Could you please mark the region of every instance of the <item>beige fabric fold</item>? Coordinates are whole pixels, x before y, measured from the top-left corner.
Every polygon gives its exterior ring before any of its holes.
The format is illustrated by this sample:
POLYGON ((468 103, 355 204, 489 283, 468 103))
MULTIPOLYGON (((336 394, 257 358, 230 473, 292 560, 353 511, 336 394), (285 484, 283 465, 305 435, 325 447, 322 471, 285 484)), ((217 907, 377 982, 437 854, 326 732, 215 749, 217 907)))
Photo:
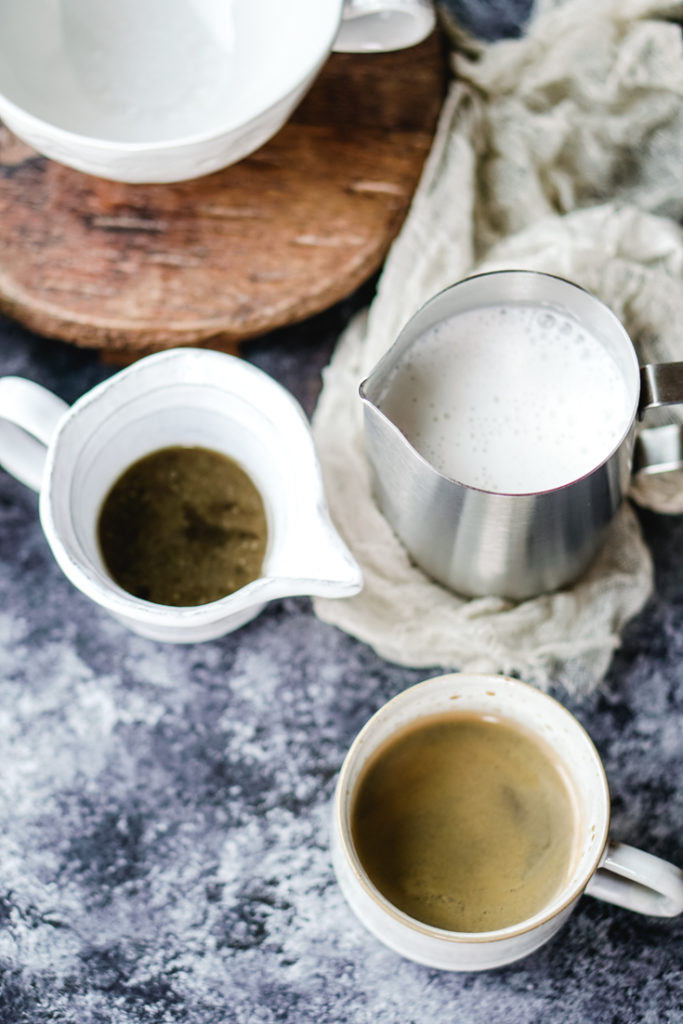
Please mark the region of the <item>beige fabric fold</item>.
MULTIPOLYGON (((586 576, 568 590, 517 604, 494 598, 465 600, 433 582, 414 566, 371 498, 358 387, 416 309, 434 293, 471 273, 500 268, 527 268, 559 274, 594 292, 622 319, 644 363, 683 359, 683 234, 676 221, 683 218, 683 58, 680 27, 666 20, 682 13, 681 4, 568 0, 542 4, 524 39, 479 46, 471 42, 453 55, 455 79, 444 105, 435 141, 407 220, 388 257, 372 306, 347 329, 326 372, 313 426, 332 516, 364 571, 365 587, 357 597, 343 601, 315 600, 316 614, 373 646, 382 657, 405 665, 514 673, 543 688, 557 682, 571 692, 589 691, 603 679, 625 623, 641 609, 652 589, 652 566, 634 511, 627 502, 612 530, 605 548, 586 576)), ((635 479, 631 498, 661 513, 683 512, 683 473, 635 479)), ((646 426, 681 421, 681 412, 674 407, 649 414, 646 426)))

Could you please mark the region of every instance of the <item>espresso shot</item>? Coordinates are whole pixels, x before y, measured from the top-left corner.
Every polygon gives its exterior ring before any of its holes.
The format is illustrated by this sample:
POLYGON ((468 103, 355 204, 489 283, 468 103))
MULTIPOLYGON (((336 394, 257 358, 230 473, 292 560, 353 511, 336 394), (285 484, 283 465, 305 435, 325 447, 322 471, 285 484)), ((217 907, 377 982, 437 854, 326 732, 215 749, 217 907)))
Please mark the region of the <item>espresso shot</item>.
POLYGON ((356 851, 372 883, 397 908, 422 923, 455 932, 484 932, 509 927, 535 916, 567 884, 574 862, 575 811, 573 798, 552 750, 512 723, 472 714, 444 714, 415 723, 387 741, 373 756, 360 777, 351 814, 351 828, 356 851))
POLYGON ((267 520, 262 497, 250 477, 235 461, 221 453, 201 447, 174 446, 155 451, 132 464, 114 484, 103 503, 98 520, 98 539, 105 566, 116 583, 133 596, 158 604, 174 606, 202 605, 221 599, 259 577, 267 544, 267 520))

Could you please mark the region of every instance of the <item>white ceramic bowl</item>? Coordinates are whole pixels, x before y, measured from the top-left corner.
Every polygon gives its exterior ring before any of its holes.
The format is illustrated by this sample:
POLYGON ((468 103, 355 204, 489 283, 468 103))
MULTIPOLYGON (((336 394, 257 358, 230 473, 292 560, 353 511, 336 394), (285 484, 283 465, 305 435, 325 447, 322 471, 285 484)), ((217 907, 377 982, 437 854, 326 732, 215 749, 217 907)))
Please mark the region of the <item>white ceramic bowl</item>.
POLYGON ((84 172, 122 182, 170 182, 201 176, 231 164, 259 147, 280 128, 313 80, 340 33, 343 14, 349 23, 339 43, 343 49, 379 49, 378 26, 386 36, 386 50, 423 38, 433 26, 433 12, 424 0, 354 0, 363 10, 345 11, 343 0, 75 0, 0 0, 0 117, 14 133, 46 156, 84 172), (393 7, 391 18, 383 9, 393 7))

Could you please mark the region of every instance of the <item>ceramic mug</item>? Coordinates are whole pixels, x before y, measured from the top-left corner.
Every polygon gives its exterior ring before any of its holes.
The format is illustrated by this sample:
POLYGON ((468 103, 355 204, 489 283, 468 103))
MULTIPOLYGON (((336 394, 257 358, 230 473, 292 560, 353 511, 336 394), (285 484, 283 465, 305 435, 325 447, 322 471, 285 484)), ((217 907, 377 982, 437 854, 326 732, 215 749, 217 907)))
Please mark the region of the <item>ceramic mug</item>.
POLYGON ((399 49, 422 40, 434 27, 434 12, 429 0, 207 0, 9 0, 0 0, 0 117, 14 133, 45 156, 81 171, 121 182, 172 182, 198 177, 230 165, 258 148, 279 130, 307 90, 333 48, 358 51, 399 49))
POLYGON ((200 642, 230 632, 253 618, 270 599, 300 594, 340 597, 356 594, 363 584, 360 570, 329 519, 317 456, 305 414, 291 394, 258 368, 233 356, 201 349, 175 349, 143 358, 90 390, 71 407, 46 389, 24 378, 0 377, 0 465, 39 494, 40 519, 49 545, 60 567, 76 587, 134 631, 151 639, 174 642, 200 642), (128 466, 153 451, 175 445, 204 447, 226 454, 246 470, 263 498, 267 518, 268 540, 261 576, 220 600, 191 607, 171 607, 136 598, 117 585, 105 568, 97 537, 99 511, 110 488, 128 466))
POLYGON ((497 967, 526 956, 549 940, 569 917, 583 892, 640 913, 668 917, 683 912, 683 873, 677 867, 650 854, 615 841, 608 837, 610 812, 609 790, 603 766, 593 743, 578 721, 557 701, 525 683, 502 676, 449 674, 417 684, 386 703, 366 724, 352 744, 342 766, 334 798, 332 833, 332 859, 342 893, 361 922, 380 940, 399 954, 429 966, 448 970, 471 971, 497 967), (359 779, 373 754, 395 736, 421 720, 455 712, 513 724, 552 750, 570 787, 575 810, 571 839, 573 851, 568 872, 544 907, 528 919, 494 931, 458 932, 427 925, 394 906, 371 881, 354 842, 351 825, 352 809, 359 779))
POLYGON ((636 423, 650 408, 683 402, 683 362, 640 366, 632 343, 619 319, 599 299, 567 280, 537 272, 510 270, 471 276, 434 296, 415 314, 361 386, 367 449, 377 504, 416 563, 439 582, 468 597, 495 595, 519 601, 567 585, 585 571, 605 540, 606 533, 630 485, 634 469, 653 473, 683 466, 683 433, 678 425, 647 428, 636 438, 636 423), (439 444, 443 465, 428 454, 424 434, 431 429, 429 452, 439 444), (459 466, 466 455, 467 469, 451 468, 457 447, 459 466))

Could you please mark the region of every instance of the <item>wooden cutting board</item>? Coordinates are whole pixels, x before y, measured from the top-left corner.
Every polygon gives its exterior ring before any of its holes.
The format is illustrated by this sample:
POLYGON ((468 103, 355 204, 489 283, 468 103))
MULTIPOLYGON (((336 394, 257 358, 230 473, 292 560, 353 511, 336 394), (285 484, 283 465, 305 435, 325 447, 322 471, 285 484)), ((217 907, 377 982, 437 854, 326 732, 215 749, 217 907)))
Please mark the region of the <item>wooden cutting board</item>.
POLYGON ((0 310, 41 334, 101 350, 106 358, 124 362, 151 351, 178 345, 203 344, 236 352, 241 341, 313 315, 349 294, 378 268, 404 219, 433 137, 448 75, 442 39, 436 34, 418 47, 395 54, 332 55, 305 100, 279 134, 249 158, 212 176, 172 185, 124 185, 85 175, 37 155, 0 124, 0 310))

